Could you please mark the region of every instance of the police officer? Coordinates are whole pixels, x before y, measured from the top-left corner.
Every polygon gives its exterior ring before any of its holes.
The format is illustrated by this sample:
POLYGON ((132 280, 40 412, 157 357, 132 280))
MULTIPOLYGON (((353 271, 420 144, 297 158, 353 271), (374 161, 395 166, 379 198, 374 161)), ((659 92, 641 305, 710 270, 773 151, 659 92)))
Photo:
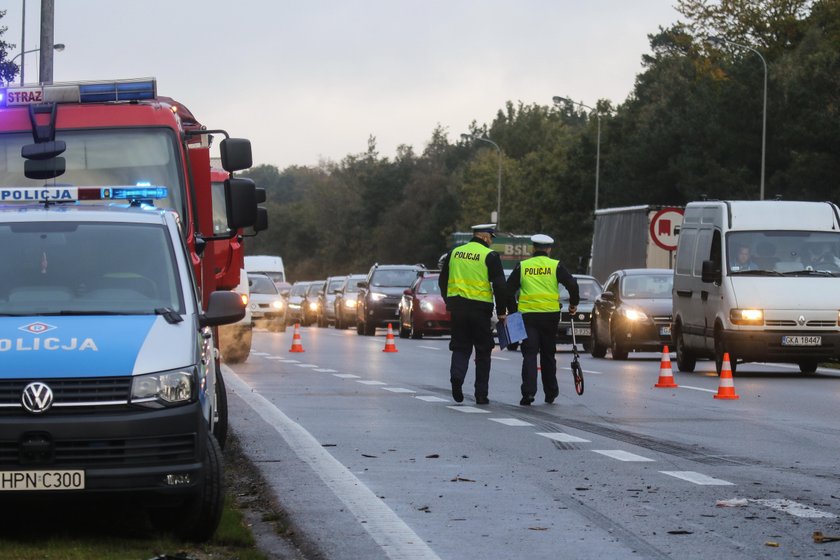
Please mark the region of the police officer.
POLYGON ((522 378, 520 405, 529 406, 534 400, 537 390, 537 357, 539 353, 545 403, 553 403, 559 393, 556 372, 555 352, 557 332, 560 315, 559 284, 564 284, 570 295, 569 313, 574 313, 579 302, 579 288, 576 280, 558 260, 548 257, 554 240, 547 235, 538 234, 531 237, 534 251, 532 257, 519 263, 511 273, 507 281, 507 291, 512 296, 507 309, 514 310, 518 304, 513 296, 519 290, 518 309, 522 314, 527 337, 521 344, 523 359, 521 374, 522 378))
POLYGON ((503 321, 506 315, 506 302, 505 279, 500 256, 490 248, 495 232, 495 224, 480 224, 472 227, 473 236, 469 242, 453 249, 443 261, 439 278, 440 289, 451 315, 452 331, 450 345, 451 355, 450 376, 453 399, 457 402, 463 402, 462 386, 465 379, 471 354, 475 348, 475 404, 489 404, 488 391, 491 354, 494 344, 491 328, 491 320, 495 298, 498 320, 503 321))

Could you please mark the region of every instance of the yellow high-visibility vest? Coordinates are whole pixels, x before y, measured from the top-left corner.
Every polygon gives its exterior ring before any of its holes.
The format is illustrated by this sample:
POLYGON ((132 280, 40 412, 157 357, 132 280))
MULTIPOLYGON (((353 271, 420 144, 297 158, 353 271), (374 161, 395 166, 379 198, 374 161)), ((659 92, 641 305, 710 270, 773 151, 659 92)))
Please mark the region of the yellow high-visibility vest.
POLYGON ((557 267, 560 261, 541 255, 524 260, 520 264, 520 291, 518 308, 520 312, 526 313, 531 312, 560 312, 558 283, 556 277, 557 267))
POLYGON ((452 250, 449 263, 449 272, 447 290, 447 296, 459 296, 467 299, 490 303, 494 302, 491 284, 488 278, 488 271, 485 260, 492 250, 479 243, 472 241, 452 250))

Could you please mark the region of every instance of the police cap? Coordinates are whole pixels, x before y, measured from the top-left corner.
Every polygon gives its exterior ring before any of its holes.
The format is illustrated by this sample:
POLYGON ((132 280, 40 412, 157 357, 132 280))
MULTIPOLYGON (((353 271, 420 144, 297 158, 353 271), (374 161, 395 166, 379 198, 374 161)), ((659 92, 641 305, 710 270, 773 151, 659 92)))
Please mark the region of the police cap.
POLYGON ((543 234, 536 234, 530 237, 532 243, 535 247, 542 248, 550 247, 554 244, 554 239, 547 235, 543 234))
POLYGON ((491 234, 492 237, 495 237, 496 227, 496 223, 492 223, 488 224, 483 224, 473 225, 471 228, 474 233, 478 233, 483 232, 491 234))

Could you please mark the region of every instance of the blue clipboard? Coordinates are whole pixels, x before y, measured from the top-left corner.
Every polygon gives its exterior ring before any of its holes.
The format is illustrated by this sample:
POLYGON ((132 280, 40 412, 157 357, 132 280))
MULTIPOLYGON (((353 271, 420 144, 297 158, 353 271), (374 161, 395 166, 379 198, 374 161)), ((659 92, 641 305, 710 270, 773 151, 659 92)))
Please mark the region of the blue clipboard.
POLYGON ((508 346, 514 343, 518 343, 527 338, 523 319, 521 312, 517 312, 507 315, 505 321, 497 324, 497 332, 500 349, 504 350, 508 346))

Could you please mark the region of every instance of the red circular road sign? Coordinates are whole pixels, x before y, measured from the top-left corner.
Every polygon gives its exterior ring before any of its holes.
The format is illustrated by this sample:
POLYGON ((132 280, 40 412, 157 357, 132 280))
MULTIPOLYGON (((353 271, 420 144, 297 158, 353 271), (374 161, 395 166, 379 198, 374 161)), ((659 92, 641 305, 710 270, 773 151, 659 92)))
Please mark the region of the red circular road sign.
POLYGON ((651 220, 649 229, 651 238, 656 245, 668 251, 672 251, 676 250, 678 241, 677 228, 682 223, 684 210, 679 208, 663 208, 656 213, 651 220))

